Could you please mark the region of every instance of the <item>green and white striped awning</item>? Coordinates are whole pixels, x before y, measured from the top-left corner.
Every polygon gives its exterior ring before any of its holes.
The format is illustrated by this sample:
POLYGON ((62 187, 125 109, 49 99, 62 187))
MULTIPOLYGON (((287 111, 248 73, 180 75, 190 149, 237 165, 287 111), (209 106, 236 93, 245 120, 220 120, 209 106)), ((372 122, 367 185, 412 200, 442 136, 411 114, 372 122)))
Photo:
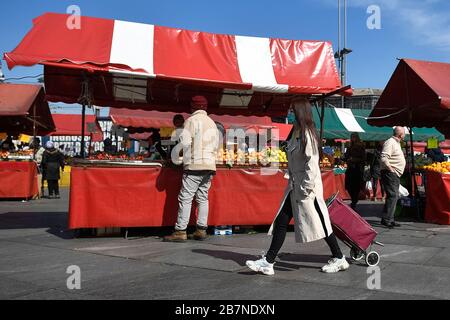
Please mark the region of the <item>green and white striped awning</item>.
MULTIPOLYGON (((380 127, 370 126, 366 120, 369 116, 371 110, 363 109, 358 109, 338 108, 326 107, 325 110, 323 137, 327 139, 349 139, 352 132, 357 132, 363 141, 382 141, 391 137, 393 132, 393 127, 380 127)), ((434 128, 412 128, 413 136, 413 141, 425 141, 430 138, 434 137, 441 141, 445 140, 444 135, 434 128)), ((320 129, 320 116, 321 108, 313 108, 313 114, 315 123, 318 130, 320 129)))

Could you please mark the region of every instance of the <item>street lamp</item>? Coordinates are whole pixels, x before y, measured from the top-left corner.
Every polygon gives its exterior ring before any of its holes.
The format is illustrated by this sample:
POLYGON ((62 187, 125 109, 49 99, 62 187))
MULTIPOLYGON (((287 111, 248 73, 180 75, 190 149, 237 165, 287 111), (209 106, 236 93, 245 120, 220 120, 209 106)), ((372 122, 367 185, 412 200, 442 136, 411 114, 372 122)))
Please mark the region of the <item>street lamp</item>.
MULTIPOLYGON (((345 47, 339 51, 335 52, 334 56, 339 62, 340 69, 341 85, 344 86, 346 85, 346 55, 350 54, 352 51, 352 49, 346 48, 345 47)), ((341 98, 341 107, 344 108, 345 106, 345 98, 343 95, 341 98)))
POLYGON ((347 48, 343 48, 342 50, 335 52, 334 57, 335 58, 339 60, 340 67, 341 79, 342 86, 345 86, 346 84, 345 77, 346 73, 345 56, 351 53, 352 51, 352 49, 347 48))

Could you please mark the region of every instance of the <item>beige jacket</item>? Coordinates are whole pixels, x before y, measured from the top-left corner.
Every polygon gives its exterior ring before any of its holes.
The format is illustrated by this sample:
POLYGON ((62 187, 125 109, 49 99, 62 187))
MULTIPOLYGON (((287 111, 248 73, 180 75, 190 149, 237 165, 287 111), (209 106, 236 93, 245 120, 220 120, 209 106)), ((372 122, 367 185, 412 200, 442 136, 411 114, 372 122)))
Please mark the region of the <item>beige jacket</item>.
POLYGON ((386 140, 383 146, 381 157, 381 170, 390 170, 390 166, 394 170, 397 176, 401 177, 404 171, 406 165, 406 161, 399 141, 394 137, 389 138, 391 139, 386 140))
POLYGON ((183 160, 184 170, 207 170, 216 171, 216 161, 219 144, 219 132, 215 123, 207 114, 206 111, 198 110, 193 113, 185 122, 183 131, 180 135, 180 145, 183 149, 183 160))
MULTIPOLYGON (((314 241, 325 238, 333 232, 327 207, 323 197, 323 188, 320 168, 319 165, 319 153, 316 146, 317 142, 313 142, 310 134, 307 134, 307 141, 305 153, 302 149, 301 138, 295 132, 288 144, 287 154, 288 158, 289 182, 280 205, 277 215, 280 213, 285 201, 290 201, 293 212, 295 236, 296 241, 301 243, 314 241)), ((274 226, 274 222, 269 231, 270 236, 274 226)))

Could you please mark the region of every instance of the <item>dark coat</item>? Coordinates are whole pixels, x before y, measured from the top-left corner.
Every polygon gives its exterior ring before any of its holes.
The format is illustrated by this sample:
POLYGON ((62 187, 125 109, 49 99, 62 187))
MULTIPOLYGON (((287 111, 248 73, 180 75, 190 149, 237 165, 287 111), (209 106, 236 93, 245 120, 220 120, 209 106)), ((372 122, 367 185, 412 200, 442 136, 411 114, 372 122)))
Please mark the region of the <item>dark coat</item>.
POLYGON ((344 156, 344 161, 348 162, 347 163, 348 168, 358 168, 363 171, 366 159, 366 154, 364 145, 361 143, 355 143, 350 146, 347 150, 344 156))
POLYGON ((41 165, 43 173, 43 179, 48 180, 60 180, 60 169, 64 169, 64 157, 62 153, 58 150, 54 148, 45 150, 43 154, 42 159, 41 165))
POLYGON ((371 164, 370 169, 371 177, 379 179, 381 176, 381 153, 379 150, 375 150, 371 164))

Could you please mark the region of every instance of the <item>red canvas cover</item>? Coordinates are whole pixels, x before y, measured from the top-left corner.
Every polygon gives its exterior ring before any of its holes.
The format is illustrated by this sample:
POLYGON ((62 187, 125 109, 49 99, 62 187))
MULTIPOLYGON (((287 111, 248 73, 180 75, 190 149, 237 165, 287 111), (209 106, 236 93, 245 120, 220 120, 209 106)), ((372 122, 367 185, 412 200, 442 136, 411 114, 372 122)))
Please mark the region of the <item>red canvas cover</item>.
POLYGON ((423 61, 408 59, 401 59, 398 65, 370 116, 375 118, 367 120, 370 125, 381 126, 391 126, 398 125, 409 126, 410 122, 409 115, 409 108, 411 108, 411 125, 414 127, 435 127, 449 138, 450 130, 450 64, 437 62, 423 61))
POLYGON ((36 163, 31 161, 22 162, 10 161, 0 161, 0 198, 22 198, 26 199, 31 198, 38 194, 38 169, 36 163))
MULTIPOLYGON (((131 129, 131 132, 137 132, 142 133, 148 131, 149 128, 173 127, 173 117, 178 113, 170 112, 149 111, 141 110, 135 110, 123 108, 110 108, 110 116, 114 124, 122 127, 131 129)), ((272 122, 270 117, 244 116, 234 116, 222 115, 222 116, 211 114, 210 116, 213 120, 222 124, 226 129, 234 127, 244 128, 259 127, 265 127, 269 128, 273 127, 272 122)), ((185 120, 191 116, 189 113, 181 113, 185 120)))
POLYGON ((46 90, 49 100, 71 103, 77 102, 81 92, 81 83, 86 80, 90 83, 95 104, 102 106, 124 107, 124 101, 133 103, 131 108, 178 112, 188 112, 190 99, 193 95, 202 94, 208 98, 211 113, 241 115, 285 115, 293 94, 317 94, 331 92, 341 87, 330 42, 263 38, 208 33, 114 20, 88 17, 80 17, 80 29, 70 30, 67 26, 68 15, 47 13, 33 20, 33 27, 16 48, 4 56, 9 68, 44 64, 46 90))
POLYGON ((0 131, 16 134, 24 133, 32 136, 35 128, 37 135, 44 135, 53 131, 54 127, 48 103, 45 98, 45 94, 43 86, 39 85, 0 83, 0 131))
MULTIPOLYGON (((56 126, 55 132, 52 133, 51 136, 81 136, 82 118, 81 114, 52 114, 53 119, 56 126)), ((94 123, 96 126, 97 132, 92 134, 93 141, 103 141, 103 135, 102 130, 97 120, 96 116, 92 115, 85 115, 85 136, 89 136, 90 134, 88 131, 88 123, 94 123)))

